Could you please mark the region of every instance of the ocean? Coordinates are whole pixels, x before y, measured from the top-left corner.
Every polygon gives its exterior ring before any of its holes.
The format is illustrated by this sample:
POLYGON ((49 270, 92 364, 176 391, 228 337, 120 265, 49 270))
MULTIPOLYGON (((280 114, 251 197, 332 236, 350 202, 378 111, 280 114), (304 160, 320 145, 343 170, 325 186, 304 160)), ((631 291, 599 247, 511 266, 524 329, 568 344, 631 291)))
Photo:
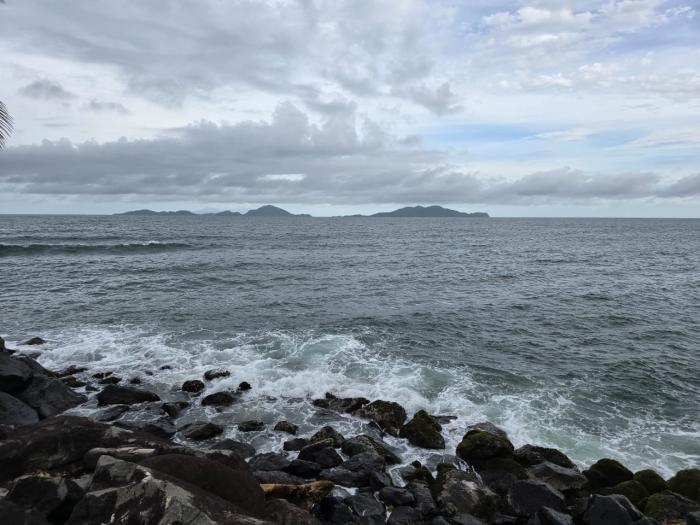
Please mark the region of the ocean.
MULTIPOLYGON (((256 418, 270 425, 283 417, 301 425, 301 434, 328 422, 347 435, 361 431, 362 420, 318 412, 308 401, 326 393, 398 401, 410 413, 423 407, 432 413, 459 416, 444 429, 451 452, 469 423, 489 420, 505 429, 516 446, 531 443, 559 448, 584 467, 602 457, 614 457, 633 469, 654 468, 665 475, 700 463, 700 220, 614 219, 449 219, 166 217, 112 216, 0 216, 0 333, 11 347, 35 334, 49 340, 45 346, 22 348, 41 351, 40 362, 52 370, 83 364, 127 378, 139 376, 149 388, 166 393, 213 367, 227 367, 232 375, 207 386, 212 392, 248 381, 254 388, 228 410, 193 408, 184 418, 208 417, 227 426, 226 437, 243 438, 263 451, 277 449, 284 438, 271 431, 240 435, 233 422, 256 418)), ((395 440, 408 459, 424 459, 427 453, 395 440)), ((93 400, 75 413, 89 413, 95 409, 93 400)))

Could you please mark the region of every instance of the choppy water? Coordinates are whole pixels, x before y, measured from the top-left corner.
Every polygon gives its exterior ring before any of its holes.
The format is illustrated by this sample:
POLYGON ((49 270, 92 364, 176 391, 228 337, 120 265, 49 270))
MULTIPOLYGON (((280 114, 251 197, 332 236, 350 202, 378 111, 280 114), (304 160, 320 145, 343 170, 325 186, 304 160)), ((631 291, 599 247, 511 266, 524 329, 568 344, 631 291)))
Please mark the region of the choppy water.
MULTIPOLYGON (((0 217, 0 333, 13 342, 37 334, 50 340, 40 360, 53 369, 83 363, 127 377, 171 365, 150 379, 161 393, 217 364, 231 369, 233 375, 210 386, 211 392, 247 380, 254 386, 246 401, 223 413, 207 415, 225 423, 260 417, 270 424, 284 416, 308 429, 321 421, 305 399, 328 392, 400 401, 410 411, 423 407, 434 413, 459 415, 445 431, 453 447, 467 423, 488 419, 504 427, 517 445, 529 442, 559 447, 583 465, 604 456, 618 457, 632 468, 653 467, 665 473, 700 462, 700 220, 466 219, 252 219, 205 217, 0 217)), ((246 435, 264 450, 276 445, 272 432, 246 435)), ((333 422, 350 435, 361 424, 350 417, 333 422)))

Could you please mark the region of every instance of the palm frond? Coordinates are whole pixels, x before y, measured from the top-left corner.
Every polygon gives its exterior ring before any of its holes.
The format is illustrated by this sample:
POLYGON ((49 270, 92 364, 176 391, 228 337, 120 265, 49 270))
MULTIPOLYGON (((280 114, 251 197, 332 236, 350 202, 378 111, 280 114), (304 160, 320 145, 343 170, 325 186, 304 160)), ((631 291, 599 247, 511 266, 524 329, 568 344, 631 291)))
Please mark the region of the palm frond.
POLYGON ((6 107, 4 103, 0 100, 0 150, 4 147, 7 139, 12 132, 13 128, 13 120, 6 107))

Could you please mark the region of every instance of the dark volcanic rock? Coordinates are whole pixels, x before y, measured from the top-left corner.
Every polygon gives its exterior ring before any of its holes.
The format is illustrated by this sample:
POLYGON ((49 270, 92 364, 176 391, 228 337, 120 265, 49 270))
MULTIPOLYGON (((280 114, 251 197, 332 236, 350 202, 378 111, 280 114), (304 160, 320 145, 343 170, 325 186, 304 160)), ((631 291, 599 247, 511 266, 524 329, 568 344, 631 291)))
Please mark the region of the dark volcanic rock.
POLYGON ((256 451, 255 447, 249 444, 231 439, 225 439, 218 442, 212 446, 212 449, 216 449, 229 450, 235 452, 243 458, 247 458, 251 457, 255 455, 256 451))
POLYGON ((173 402, 167 402, 162 404, 161 408, 166 414, 172 418, 176 418, 180 415, 181 411, 188 407, 191 403, 184 401, 177 401, 173 402))
POLYGON ((14 394, 24 389, 31 379, 33 374, 31 368, 23 361, 3 352, 0 355, 0 392, 4 392, 14 394))
POLYGON ((35 410, 20 400, 4 392, 0 392, 0 423, 8 425, 24 425, 34 423, 39 420, 39 416, 35 410))
POLYGON ((352 511, 349 506, 344 503, 340 498, 333 496, 329 496, 324 498, 314 507, 313 511, 315 515, 322 523, 330 525, 345 525, 354 523, 354 516, 352 511))
POLYGON ((587 483, 587 478, 576 470, 562 467, 553 463, 548 462, 544 462, 530 468, 529 471, 532 477, 538 479, 547 483, 554 488, 563 492, 573 490, 578 490, 584 487, 587 483))
POLYGON ((385 506, 370 495, 358 494, 344 499, 345 504, 349 506, 355 517, 354 522, 363 525, 384 525, 386 517, 386 510, 385 506))
POLYGON ((259 454, 254 456, 250 459, 249 464, 253 471, 281 471, 286 469, 290 465, 291 461, 283 454, 270 452, 268 453, 259 454))
POLYGON ((482 460, 472 460, 471 465, 478 473, 485 484, 490 488, 500 494, 505 494, 512 486, 516 481, 528 478, 528 474, 525 468, 513 459, 509 458, 491 458, 482 460))
POLYGON ((543 507, 537 511, 528 524, 529 525, 574 525, 573 518, 567 514, 555 510, 547 507, 543 507))
POLYGON ((204 390, 205 386, 203 382, 199 380, 188 380, 183 383, 181 389, 182 391, 197 394, 204 390))
POLYGON ((294 459, 285 469, 285 471, 294 475, 304 478, 316 478, 323 468, 317 463, 298 459, 294 459))
POLYGON ((410 506, 414 504, 415 498, 411 492, 405 488, 391 487, 384 487, 379 492, 379 498, 386 504, 394 507, 403 506, 410 506))
POLYGON ((671 478, 668 481, 668 486, 670 490, 690 499, 700 503, 700 469, 696 468, 691 469, 685 469, 678 472, 671 478))
POLYGON ((145 422, 136 426, 140 428, 144 431, 155 435, 164 439, 168 439, 176 433, 176 429, 172 422, 167 418, 164 417, 154 421, 145 422))
POLYGON ((298 451, 302 449, 309 444, 307 439, 303 438, 295 438, 284 442, 283 445, 283 449, 289 451, 298 451))
POLYGON ((185 425, 178 429, 187 439, 196 440, 205 440, 214 437, 223 433, 223 428, 219 425, 209 422, 196 422, 185 425))
POLYGON ((342 467, 353 472, 364 472, 368 474, 371 472, 377 471, 381 472, 384 470, 386 463, 383 457, 373 452, 369 452, 355 455, 342 463, 342 467))
POLYGON ((664 491, 650 496, 647 500, 644 507, 644 514, 649 517, 657 520, 662 523, 671 522, 684 519, 689 514, 695 512, 700 512, 700 504, 681 495, 670 491, 664 491))
POLYGON ((80 380, 73 376, 68 376, 61 379, 61 381, 69 387, 72 388, 80 388, 86 386, 88 383, 84 381, 80 380))
POLYGON ((576 465, 563 453, 556 449, 531 445, 525 445, 515 450, 514 455, 514 459, 526 467, 532 466, 547 461, 566 468, 577 469, 576 465))
POLYGON ((240 383, 238 387, 238 390, 243 391, 247 391, 251 389, 252 387, 248 382, 244 381, 240 383))
POLYGON ((300 485, 306 483, 305 479, 283 471, 255 471, 254 475, 258 482, 262 484, 279 484, 300 485))
POLYGON ((52 377, 34 375, 31 381, 22 392, 16 396, 27 405, 34 409, 42 419, 57 415, 88 400, 84 395, 78 394, 73 391, 60 380, 52 377))
POLYGON ((353 456, 360 453, 367 452, 375 452, 384 458, 387 464, 397 464, 401 463, 401 458, 385 443, 367 435, 359 435, 344 441, 341 447, 342 451, 349 456, 353 456))
POLYGON ((641 504, 649 495, 649 493, 643 485, 633 479, 621 483, 613 487, 600 489, 600 493, 604 495, 611 495, 615 494, 624 496, 631 501, 630 502, 636 506, 641 504))
POLYGON ((407 416, 404 408, 397 403, 383 400, 376 400, 353 412, 357 416, 371 420, 375 423, 383 430, 392 435, 397 436, 407 416))
POLYGON ((278 499, 267 500, 266 505, 265 518, 277 524, 284 525, 321 525, 320 521, 306 510, 283 499, 277 498, 278 499))
POLYGON ((33 337, 21 344, 26 345, 42 345, 46 343, 47 342, 43 339, 39 337, 33 337))
POLYGON ((412 419, 401 428, 399 436, 408 439, 409 442, 416 446, 431 449, 445 449, 445 442, 441 432, 442 428, 440 424, 424 410, 419 410, 412 419))
POLYGON ((564 496, 558 491, 541 481, 532 480, 532 481, 521 480, 515 483, 508 494, 508 502, 514 511, 521 516, 530 516, 543 507, 548 507, 559 512, 565 512, 565 503, 564 496))
POLYGON ((97 414, 93 416, 96 421, 105 422, 110 422, 119 419, 125 412, 129 411, 129 405, 114 405, 106 408, 102 410, 97 414))
POLYGON ((610 524, 621 525, 630 525, 638 520, 642 518, 642 514, 623 496, 609 496, 593 495, 583 517, 583 521, 588 525, 606 525, 610 524))
POLYGON ((231 393, 221 391, 211 394, 204 397, 201 402, 202 406, 229 406, 234 402, 235 398, 231 393))
POLYGON ((88 369, 85 367, 79 367, 76 365, 71 365, 62 371, 57 373, 56 376, 60 378, 80 373, 86 372, 88 369))
POLYGON ((113 376, 105 377, 105 378, 98 381, 99 385, 105 385, 116 384, 120 383, 122 379, 119 377, 115 376, 111 375, 113 376))
POLYGON ((459 457, 468 462, 474 460, 502 457, 503 458, 513 456, 514 447, 508 439, 484 430, 472 430, 467 432, 457 447, 456 452, 459 457))
POLYGON ((598 461, 582 473, 588 478, 591 489, 596 489, 604 487, 611 487, 623 482, 633 479, 633 473, 616 460, 605 458, 598 461))
POLYGON ((445 466, 445 468, 439 468, 438 473, 433 489, 435 500, 442 514, 453 516, 466 513, 484 517, 492 515, 496 511, 497 496, 489 489, 481 485, 475 475, 450 467, 445 466))
POLYGON ((251 420, 245 421, 238 424, 238 430, 242 432, 247 432, 260 431, 265 429, 265 425, 262 421, 251 420))
POLYGON ((83 495, 83 491, 78 484, 69 479, 42 475, 29 475, 20 477, 12 482, 6 499, 26 508, 30 508, 44 517, 52 523, 63 523, 68 519, 75 505, 83 495))
MULTIPOLYGON (((425 521, 423 515, 415 509, 407 506, 397 506, 392 511, 387 521, 387 525, 426 525, 430 522, 425 521)), ((447 525, 446 520, 444 525, 447 525)))
POLYGON ((331 468, 340 465, 343 461, 341 456, 333 449, 334 443, 332 439, 327 439, 315 443, 311 443, 300 450, 298 458, 303 460, 310 461, 320 464, 324 468, 331 468))
POLYGON ((352 398, 339 398, 327 392, 324 400, 314 400, 314 404, 317 406, 321 406, 342 413, 352 413, 371 402, 367 399, 362 397, 352 398))
POLYGON ((369 482, 369 476, 363 472, 353 472, 341 467, 334 467, 336 468, 323 469, 319 474, 319 479, 328 480, 345 487, 361 487, 368 486, 369 482))
POLYGON ((661 492, 668 489, 668 484, 657 472, 651 469, 645 469, 635 473, 633 479, 644 486, 650 494, 661 492))
POLYGON ((298 426, 287 421, 283 420, 276 423, 273 430, 278 431, 285 432, 292 435, 296 434, 298 430, 298 426))
POLYGON ((41 514, 31 509, 26 509, 6 499, 0 499, 0 516, 2 516, 3 523, 10 525, 49 525, 49 522, 45 520, 41 514))
POLYGON ((489 432, 503 438, 509 438, 506 432, 492 423, 488 421, 483 421, 485 422, 480 422, 470 425, 466 428, 466 432, 473 430, 480 430, 484 431, 489 432))
POLYGON ((124 404, 129 405, 144 402, 157 401, 161 400, 155 393, 144 390, 131 387, 112 385, 107 385, 101 392, 97 394, 98 403, 101 405, 114 404, 124 404))
POLYGON ((230 371, 222 368, 214 369, 209 370, 204 373, 204 380, 210 381, 217 378, 228 377, 230 376, 230 371))
POLYGON ((436 502, 432 493, 426 484, 418 482, 412 482, 407 484, 406 488, 413 494, 415 500, 414 507, 422 516, 432 516, 437 510, 436 502))
POLYGON ((333 441, 333 447, 341 447, 345 440, 346 439, 331 426, 324 426, 318 431, 309 438, 309 443, 315 443, 329 439, 333 441))

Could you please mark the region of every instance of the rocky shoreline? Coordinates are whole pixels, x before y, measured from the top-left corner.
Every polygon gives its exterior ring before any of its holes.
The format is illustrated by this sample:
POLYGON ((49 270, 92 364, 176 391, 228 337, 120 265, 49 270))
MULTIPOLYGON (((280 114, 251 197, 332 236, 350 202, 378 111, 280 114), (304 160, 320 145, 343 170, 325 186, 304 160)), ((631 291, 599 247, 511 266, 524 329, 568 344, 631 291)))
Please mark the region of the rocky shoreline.
MULTIPOLYGON (((115 373, 76 367, 49 372, 24 349, 44 343, 40 337, 28 340, 20 353, 9 349, 0 337, 0 522, 7 525, 83 524, 102 523, 135 524, 253 524, 466 525, 491 524, 565 525, 686 524, 700 525, 700 468, 685 469, 666 480, 652 470, 633 472, 615 460, 603 458, 582 471, 560 450, 531 445, 515 448, 504 431, 488 422, 467 426, 456 450, 447 450, 442 430, 452 416, 430 414, 421 410, 410 416, 396 401, 338 397, 330 393, 320 399, 308 400, 319 413, 340 413, 362 421, 364 433, 345 437, 330 425, 321 425, 308 435, 300 436, 297 421, 276 421, 271 430, 287 437, 280 450, 260 453, 249 443, 222 438, 223 426, 205 419, 193 420, 182 417, 194 408, 227 410, 247 395, 252 386, 244 380, 237 388, 205 394, 205 386, 230 375, 227 369, 213 369, 178 386, 166 397, 149 390, 147 377, 119 378, 115 373), (402 455, 387 442, 390 436, 435 453, 422 463, 402 455), (94 401, 100 407, 87 418, 62 413, 94 401), (143 415, 137 421, 124 416, 136 413, 143 415)), ((238 431, 254 435, 268 428, 259 420, 239 421, 238 431)))

